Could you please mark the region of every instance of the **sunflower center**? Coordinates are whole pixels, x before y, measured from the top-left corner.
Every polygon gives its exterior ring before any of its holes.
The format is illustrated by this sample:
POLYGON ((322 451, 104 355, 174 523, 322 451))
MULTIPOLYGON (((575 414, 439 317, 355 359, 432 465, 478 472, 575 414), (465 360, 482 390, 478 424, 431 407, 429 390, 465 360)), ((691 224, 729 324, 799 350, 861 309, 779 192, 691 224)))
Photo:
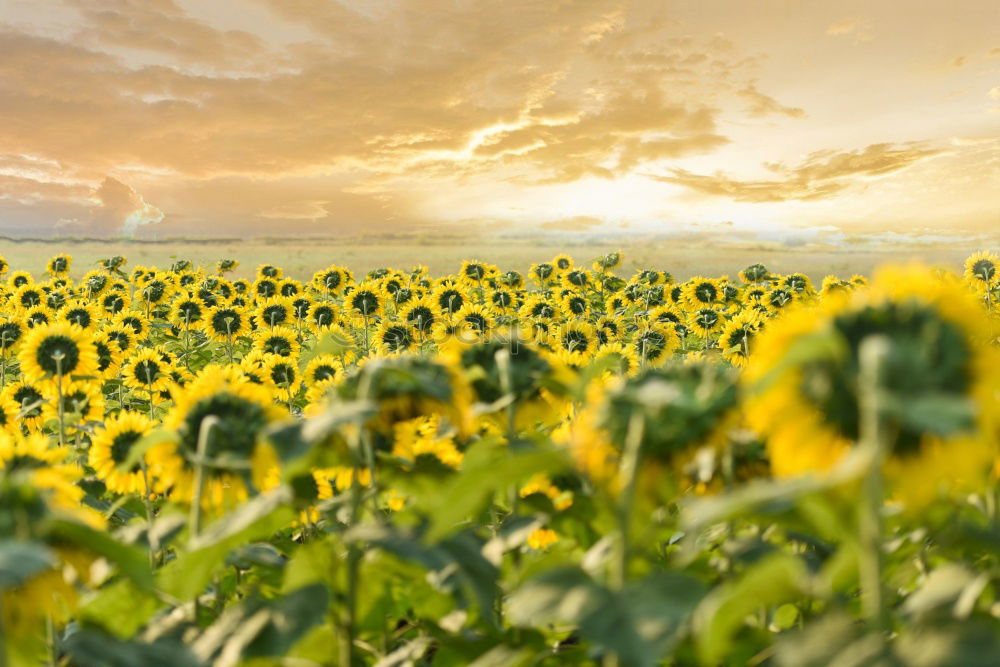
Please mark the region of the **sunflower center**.
POLYGON ((6 350, 20 338, 22 333, 20 325, 15 322, 5 322, 0 327, 0 350, 6 350))
POLYGON ((425 306, 418 306, 409 311, 407 318, 407 322, 419 330, 425 332, 429 331, 434 322, 433 310, 425 306))
MULTIPOLYGON (((115 464, 120 465, 126 461, 132 448, 141 438, 142 434, 138 432, 129 430, 117 434, 113 439, 110 448, 110 455, 115 464)), ((129 472, 136 472, 140 470, 140 466, 137 462, 129 472)))
POLYGON ((264 341, 264 351, 286 357, 291 355, 292 349, 291 342, 282 336, 271 336, 264 341))
POLYGON ((38 364, 48 375, 68 375, 77 367, 80 356, 80 349, 76 342, 67 336, 59 335, 50 335, 43 339, 38 346, 35 355, 38 364))
POLYGON ((268 421, 263 407, 253 402, 230 393, 223 392, 205 398, 193 405, 185 417, 182 430, 183 434, 181 444, 185 451, 192 455, 197 452, 198 440, 202 421, 210 415, 219 418, 214 427, 209 430, 206 452, 207 457, 216 457, 224 453, 233 453, 247 457, 251 455, 256 442, 258 433, 265 427, 268 421))
POLYGON ((150 359, 144 359, 136 363, 133 372, 135 379, 140 382, 146 384, 152 384, 161 376, 161 371, 158 363, 150 359))
MULTIPOLYGON (((937 312, 920 303, 905 302, 885 304, 839 315, 833 322, 833 330, 847 346, 847 359, 824 359, 811 362, 802 367, 801 391, 822 413, 826 421, 844 437, 856 440, 860 434, 857 385, 860 368, 859 351, 862 341, 872 335, 884 335, 893 341, 884 376, 884 388, 899 405, 911 404, 923 396, 947 397, 967 401, 972 379, 970 372, 971 353, 962 330, 955 324, 942 319, 937 312)), ((898 424, 897 450, 906 453, 915 451, 920 445, 923 428, 909 425, 905 420, 898 424)), ((972 427, 973 416, 970 405, 968 412, 962 419, 962 428, 972 427)))
POLYGON ((230 309, 225 309, 216 312, 213 316, 211 323, 212 327, 217 333, 228 335, 239 331, 241 323, 240 315, 234 310, 230 309))

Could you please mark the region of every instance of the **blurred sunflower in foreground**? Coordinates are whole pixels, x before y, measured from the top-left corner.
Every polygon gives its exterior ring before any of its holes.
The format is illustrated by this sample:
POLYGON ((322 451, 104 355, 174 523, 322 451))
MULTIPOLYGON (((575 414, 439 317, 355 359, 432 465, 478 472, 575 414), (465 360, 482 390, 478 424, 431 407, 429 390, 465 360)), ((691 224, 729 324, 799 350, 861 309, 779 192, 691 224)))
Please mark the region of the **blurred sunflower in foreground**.
POLYGON ((914 507, 922 506, 942 491, 975 488, 985 482, 996 453, 990 422, 997 418, 998 351, 988 344, 989 330, 981 309, 958 282, 940 278, 920 266, 880 270, 867 290, 832 294, 820 302, 792 309, 767 327, 757 342, 743 381, 752 394, 746 406, 749 425, 766 437, 772 468, 777 476, 792 476, 827 470, 835 466, 860 438, 860 350, 866 338, 882 336, 889 344, 879 391, 885 408, 882 415, 891 445, 886 470, 896 497, 914 507))

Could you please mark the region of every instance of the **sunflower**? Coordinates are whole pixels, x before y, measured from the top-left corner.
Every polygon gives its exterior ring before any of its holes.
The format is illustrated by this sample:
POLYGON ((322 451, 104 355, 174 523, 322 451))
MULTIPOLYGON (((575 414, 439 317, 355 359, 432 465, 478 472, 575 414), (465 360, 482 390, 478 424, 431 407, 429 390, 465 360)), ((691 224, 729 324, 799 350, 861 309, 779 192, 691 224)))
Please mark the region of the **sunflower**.
POLYGON ((26 309, 34 307, 42 303, 44 292, 39 288, 31 284, 26 284, 17 288, 13 296, 14 302, 21 308, 26 309))
POLYGON ((17 351, 19 344, 23 339, 25 335, 26 328, 21 322, 14 320, 7 320, 0 323, 0 355, 5 359, 9 353, 13 353, 17 351))
POLYGON ((52 321, 52 317, 48 308, 40 304, 23 311, 23 320, 29 328, 33 328, 39 325, 47 324, 52 321))
POLYGON ((97 307, 91 303, 83 301, 73 301, 64 305, 57 315, 57 319, 74 324, 85 330, 91 330, 96 329, 101 317, 97 307))
POLYGON ((260 278, 253 283, 251 290, 253 295, 258 299, 268 299, 278 294, 278 284, 274 279, 264 277, 266 278, 260 278))
POLYGON ((624 323, 619 319, 605 316, 598 319, 595 326, 598 339, 601 345, 605 345, 611 343, 619 341, 624 332, 624 323))
POLYGON ((144 348, 134 353, 122 370, 123 380, 127 387, 144 390, 148 392, 159 392, 168 388, 171 381, 171 373, 174 369, 173 364, 154 349, 144 348))
POLYGON ((42 407, 46 399, 42 386, 23 380, 6 387, 1 395, 4 402, 8 402, 16 408, 15 417, 15 422, 23 426, 29 431, 36 430, 42 423, 42 407))
POLYGON ((620 251, 613 251, 594 260, 593 265, 593 270, 603 272, 611 271, 620 266, 624 258, 624 254, 620 251))
POLYGON ((543 473, 537 473, 530 478, 519 490, 518 494, 520 498, 528 498, 533 495, 537 494, 546 497, 557 511, 562 511, 567 509, 573 505, 573 495, 572 491, 565 491, 556 486, 548 476, 543 473))
POLYGON ((331 266, 314 274, 313 279, 313 284, 321 291, 329 295, 337 294, 349 283, 349 271, 336 266, 331 266))
MULTIPOLYGON (((79 381, 70 383, 62 388, 62 411, 65 416, 75 415, 79 419, 74 423, 81 426, 87 422, 98 421, 104 417, 105 400, 99 384, 94 382, 79 381)), ((42 407, 42 422, 59 419, 59 402, 57 393, 50 387, 46 389, 47 400, 42 407)), ((71 422, 66 421, 67 427, 72 426, 71 422)))
POLYGON ((443 284, 436 288, 432 293, 431 297, 434 305, 440 314, 453 314, 458 312, 466 303, 466 297, 462 291, 454 286, 443 284))
POLYGON ((100 332, 95 335, 93 342, 97 353, 98 360, 97 367, 97 375, 103 379, 110 379, 116 377, 121 366, 122 358, 121 349, 118 345, 117 341, 113 341, 109 336, 107 332, 100 332))
POLYGON ((239 265, 239 261, 232 259, 221 259, 216 262, 216 271, 220 274, 222 274, 236 270, 239 265))
POLYGON ((313 306, 313 301, 311 297, 307 296, 297 296, 292 298, 290 303, 292 316, 295 322, 297 327, 301 327, 301 324, 306 321, 313 306))
POLYGON ((168 320, 173 324, 184 329, 185 331, 190 330, 191 325, 200 323, 206 314, 206 308, 203 301, 192 297, 189 295, 174 300, 172 304, 168 320))
POLYGON ((348 296, 347 301, 350 311, 360 317, 365 319, 366 321, 381 314, 382 310, 382 297, 376 284, 370 283, 363 283, 348 296))
POLYGON ((292 396, 296 394, 300 383, 298 366, 287 358, 273 354, 267 354, 264 358, 264 363, 262 374, 266 385, 277 391, 287 394, 289 403, 292 396))
POLYGON ((20 288, 34 283, 32 275, 28 272, 22 270, 13 272, 7 279, 7 283, 12 289, 16 290, 20 288))
POLYGON ((556 269, 552 263, 539 263, 537 264, 532 264, 529 270, 529 273, 538 286, 544 288, 548 287, 554 277, 556 269))
POLYGON ((397 422, 393 428, 393 441, 391 455, 415 464, 421 456, 433 457, 449 468, 456 469, 460 467, 464 457, 451 436, 440 434, 440 417, 433 415, 397 422))
POLYGON ((20 406, 11 398, 9 393, 5 391, 0 393, 0 431, 6 431, 14 428, 19 424, 18 417, 20 410, 20 406))
POLYGON ((800 306, 780 318, 760 336, 744 380, 756 393, 747 408, 751 427, 766 436, 773 469, 779 477, 824 471, 836 464, 860 437, 859 384, 861 343, 873 335, 884 336, 889 346, 883 390, 894 404, 901 406, 933 405, 950 400, 949 418, 930 421, 913 411, 895 410, 885 415, 892 441, 889 469, 898 491, 903 490, 905 499, 918 506, 961 480, 967 483, 982 481, 993 458, 993 447, 970 438, 979 423, 992 418, 999 364, 996 351, 985 343, 988 325, 978 307, 958 285, 941 281, 921 267, 882 269, 867 290, 833 295, 814 307, 800 306), (811 358, 801 353, 788 359, 789 351, 818 339, 803 350, 813 350, 811 358), (938 465, 929 468, 925 464, 930 456, 938 465))
POLYGON ((246 334, 249 330, 249 317, 243 309, 236 306, 231 305, 227 306, 220 306, 210 309, 207 316, 202 323, 202 327, 206 335, 211 339, 218 341, 230 341, 238 336, 246 334))
POLYGON ((496 311, 500 313, 508 313, 516 307, 516 299, 513 292, 508 289, 503 288, 499 288, 494 290, 490 291, 488 298, 489 305, 496 311))
POLYGON ((436 322, 437 318, 431 301, 427 297, 422 297, 408 303, 400 312, 400 319, 415 330, 421 339, 430 332, 436 322))
POLYGON ((316 384, 330 380, 336 380, 343 374, 343 366, 339 359, 331 354, 323 354, 314 358, 307 364, 303 374, 303 379, 307 386, 312 386, 316 384))
POLYGON ((487 279, 498 273, 497 267, 476 261, 464 260, 460 270, 460 279, 468 283, 474 283, 480 286, 487 279))
POLYGON ((312 305, 307 318, 308 323, 314 330, 319 331, 327 330, 339 323, 339 314, 337 308, 332 304, 325 302, 319 302, 312 305))
POLYGON ((843 291, 847 291, 853 288, 853 284, 847 281, 840 280, 836 275, 828 275, 823 280, 821 285, 820 294, 825 297, 835 292, 843 291))
POLYGON ((700 308, 691 314, 688 323, 694 331, 707 340, 716 329, 718 328, 722 321, 721 315, 717 310, 710 308, 700 308))
POLYGON ((83 469, 70 461, 72 453, 68 447, 51 445, 48 437, 40 433, 25 435, 9 432, 0 432, 0 468, 7 474, 22 472, 29 476, 33 486, 52 491, 55 504, 61 508, 78 513, 84 492, 77 484, 83 477, 83 469))
POLYGON ((280 326, 256 332, 255 336, 254 349, 265 354, 273 354, 283 357, 294 358, 298 356, 300 348, 296 332, 292 329, 280 326))
POLYGON ((144 338, 148 335, 149 329, 149 325, 147 320, 138 314, 130 312, 124 311, 115 316, 112 322, 112 326, 122 326, 130 328, 138 340, 144 338))
POLYGON ((560 273, 572 269, 573 265, 573 260, 569 255, 563 254, 557 254, 550 262, 560 273))
POLYGON ((797 273, 786 275, 780 280, 780 285, 786 289, 796 294, 812 294, 814 291, 811 281, 805 274, 797 273))
POLYGON ((564 350, 570 353, 576 353, 588 358, 595 352, 599 344, 598 336, 592 324, 581 321, 571 321, 555 329, 552 335, 551 343, 554 348, 564 350))
POLYGON ((721 297, 721 286, 718 280, 697 276, 690 279, 683 287, 683 297, 687 303, 692 308, 701 308, 709 306, 719 301, 721 297))
POLYGON ((128 309, 130 303, 130 299, 127 292, 119 291, 113 291, 99 296, 98 305, 102 312, 113 317, 128 309))
POLYGON ((274 265, 265 263, 258 266, 256 274, 259 278, 265 278, 275 280, 279 279, 283 276, 283 271, 281 268, 274 265))
POLYGON ((784 288, 773 288, 767 292, 764 298, 764 303, 769 309, 780 310, 792 303, 794 299, 794 292, 784 288))
POLYGON ((148 451, 148 459, 159 491, 168 493, 175 502, 191 503, 200 494, 203 507, 220 511, 230 509, 247 498, 250 486, 261 483, 273 458, 263 440, 263 433, 269 424, 282 416, 282 410, 273 404, 270 390, 245 379, 236 368, 210 365, 198 373, 194 380, 177 395, 175 404, 164 420, 164 427, 177 435, 174 440, 155 445, 148 451), (198 455, 200 443, 203 448, 203 456, 212 463, 204 468, 204 487, 201 493, 195 488, 196 470, 194 463, 198 455), (213 419, 207 429, 205 421, 208 417, 213 419))
POLYGON ((561 305, 564 312, 570 317, 583 318, 588 317, 590 310, 590 304, 589 300, 580 294, 572 293, 567 293, 561 299, 561 305))
POLYGON ((278 283, 278 295, 287 298, 299 295, 303 289, 302 284, 296 280, 287 278, 282 280, 278 283))
POLYGON ((150 277, 142 283, 135 293, 135 299, 145 305, 148 311, 154 305, 168 302, 173 293, 176 288, 173 277, 165 274, 150 277))
POLYGON ((382 355, 389 355, 408 351, 416 345, 416 338, 414 330, 408 324, 398 323, 385 319, 379 327, 375 336, 377 344, 377 348, 382 355))
POLYGON ((749 266, 739 272, 738 276, 744 283, 753 284, 758 284, 767 280, 770 276, 768 269, 763 264, 757 263, 749 266))
POLYGON ((462 307, 455 315, 456 320, 479 334, 484 335, 488 333, 494 328, 495 324, 494 318, 488 309, 482 306, 469 303, 462 307))
POLYGON ((551 320, 557 317, 559 310, 558 306, 549 299, 541 295, 533 295, 526 298, 525 302, 520 308, 519 313, 522 317, 537 320, 551 320))
POLYGON ((46 269, 48 273, 54 276, 63 276, 68 274, 69 272, 72 261, 72 256, 65 254, 61 254, 51 257, 46 266, 46 269))
POLYGON ((603 365, 607 364, 608 370, 614 374, 632 375, 638 372, 640 368, 639 357, 634 349, 620 342, 611 342, 600 346, 594 356, 593 361, 596 365, 603 365))
POLYGON ((282 296, 268 298, 258 306, 255 314, 259 324, 270 328, 287 325, 291 323, 294 319, 291 300, 282 296))
POLYGON ((97 371, 97 355, 92 336, 77 326, 63 322, 58 322, 32 328, 25 337, 23 345, 18 354, 22 372, 29 380, 34 381, 62 377, 94 375, 97 371))
POLYGON ((655 367, 663 364, 669 360, 678 345, 678 335, 674 327, 655 324, 650 324, 648 327, 638 332, 631 343, 642 364, 655 367))
POLYGON ((722 356, 733 365, 739 367, 745 367, 750 355, 751 341, 758 333, 761 321, 756 311, 749 310, 737 315, 724 324, 719 339, 719 345, 722 351, 722 356))

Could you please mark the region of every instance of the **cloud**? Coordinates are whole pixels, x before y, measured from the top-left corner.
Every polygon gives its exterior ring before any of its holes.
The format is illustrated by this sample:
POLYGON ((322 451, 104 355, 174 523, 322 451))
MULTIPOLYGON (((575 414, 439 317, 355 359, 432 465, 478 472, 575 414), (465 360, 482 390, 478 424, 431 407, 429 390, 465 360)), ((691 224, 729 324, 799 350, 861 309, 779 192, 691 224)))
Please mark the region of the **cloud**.
POLYGON ((807 113, 801 108, 782 105, 773 98, 759 91, 755 83, 751 83, 737 93, 748 102, 748 111, 751 117, 762 117, 770 115, 784 115, 793 118, 805 118, 807 113))
POLYGON ((712 175, 697 174, 681 169, 673 169, 669 175, 652 176, 657 180, 683 186, 704 194, 729 198, 735 201, 758 203, 794 200, 808 201, 832 197, 863 180, 883 176, 900 171, 916 163, 945 153, 942 149, 927 147, 918 143, 900 144, 874 144, 857 151, 820 151, 810 155, 798 165, 790 166, 780 163, 765 164, 766 169, 782 176, 776 179, 750 180, 735 179, 719 171, 712 175))
POLYGON ((133 236, 140 227, 160 223, 164 218, 164 212, 150 204, 130 186, 108 175, 92 192, 94 204, 90 210, 89 217, 83 220, 72 219, 63 221, 63 225, 79 233, 97 236, 133 236))
POLYGON ((220 30, 187 16, 182 8, 172 0, 65 0, 80 11, 84 27, 77 33, 75 41, 102 47, 151 52, 165 56, 179 63, 208 65, 212 67, 236 67, 243 70, 265 59, 267 51, 264 41, 258 36, 242 30, 220 30))
POLYGON ((993 99, 1000 99, 1000 86, 996 86, 998 87, 994 87, 988 91, 988 96, 993 99))
POLYGON ((870 41, 874 39, 870 21, 864 18, 855 17, 853 18, 847 18, 830 25, 826 31, 827 35, 836 37, 847 36, 853 36, 853 40, 855 44, 870 41))

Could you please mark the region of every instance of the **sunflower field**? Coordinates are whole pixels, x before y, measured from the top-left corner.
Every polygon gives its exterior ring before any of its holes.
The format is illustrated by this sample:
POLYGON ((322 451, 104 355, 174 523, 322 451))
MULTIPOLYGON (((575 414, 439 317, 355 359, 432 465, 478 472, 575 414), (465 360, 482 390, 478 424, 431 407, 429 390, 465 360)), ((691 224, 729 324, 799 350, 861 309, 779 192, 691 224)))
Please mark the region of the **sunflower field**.
POLYGON ((912 265, 883 268, 872 277, 826 278, 817 287, 805 273, 777 275, 757 263, 730 277, 696 277, 680 282, 652 267, 626 277, 619 252, 580 265, 564 254, 522 273, 468 260, 452 275, 382 268, 361 277, 333 264, 300 281, 273 265, 259 266, 252 280, 238 278, 235 259, 204 268, 179 259, 166 268, 130 267, 120 255, 76 273, 69 255, 57 255, 39 277, 0 264, 0 665, 146 666, 247 665, 616 665, 988 665, 1000 653, 1000 261, 987 251, 970 256, 962 272, 912 265))

